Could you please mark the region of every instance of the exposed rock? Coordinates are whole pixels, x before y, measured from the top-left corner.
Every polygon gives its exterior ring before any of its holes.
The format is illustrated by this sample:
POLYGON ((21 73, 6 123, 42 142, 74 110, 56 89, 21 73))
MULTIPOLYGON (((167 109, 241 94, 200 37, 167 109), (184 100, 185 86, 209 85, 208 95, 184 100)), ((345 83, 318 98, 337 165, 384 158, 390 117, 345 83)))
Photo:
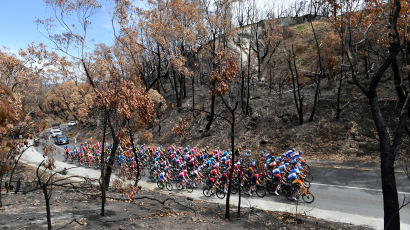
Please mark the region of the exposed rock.
POLYGON ((364 139, 360 136, 359 135, 355 135, 354 138, 354 140, 359 142, 363 142, 364 139))
POLYGON ((257 121, 260 117, 260 115, 259 114, 255 112, 256 113, 253 113, 251 118, 252 118, 253 121, 257 121))
POLYGON ((264 145, 268 143, 268 140, 262 139, 260 142, 261 145, 264 145))
POLYGON ((358 151, 357 149, 356 155, 359 156, 363 156, 364 155, 364 151, 359 149, 358 151))
POLYGON ((360 148, 363 148, 369 145, 368 144, 367 142, 359 142, 358 144, 360 148))

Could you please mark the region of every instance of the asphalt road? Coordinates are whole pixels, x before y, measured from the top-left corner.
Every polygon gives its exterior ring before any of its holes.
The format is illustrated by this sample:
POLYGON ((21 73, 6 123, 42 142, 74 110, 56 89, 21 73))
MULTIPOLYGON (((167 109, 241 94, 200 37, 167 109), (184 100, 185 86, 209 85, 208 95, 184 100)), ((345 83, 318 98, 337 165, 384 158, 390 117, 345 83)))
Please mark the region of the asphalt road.
MULTIPOLYGON (((380 169, 376 167, 369 169, 357 169, 353 168, 349 165, 343 166, 343 164, 336 168, 332 166, 326 167, 326 165, 321 164, 316 167, 312 164, 311 169, 314 180, 311 187, 311 192, 315 197, 315 201, 311 204, 301 204, 298 208, 299 212, 318 217, 336 221, 367 225, 377 229, 383 229, 383 199, 381 190, 380 169)), ((295 212, 296 206, 288 201, 283 197, 276 197, 270 196, 262 199, 255 197, 245 197, 243 204, 246 206, 252 206, 267 210, 271 210, 295 212)), ((399 194, 400 204, 404 199, 410 201, 410 182, 407 176, 403 173, 396 173, 396 181, 399 194)), ((410 205, 401 209, 400 213, 402 229, 410 229, 410 205)), ((196 190, 192 193, 175 193, 178 195, 183 195, 206 200, 203 196, 201 190, 196 190)), ((63 146, 57 146, 62 151, 55 157, 59 162, 64 159, 63 146)), ((156 185, 152 183, 142 182, 143 186, 155 189, 156 185)), ((215 198, 209 199, 214 202, 222 203, 225 201, 215 198)), ((70 127, 62 126, 62 132, 67 131, 70 127)), ((93 169, 85 169, 91 172, 98 174, 98 171, 93 169)), ((70 139, 70 149, 75 145, 70 139)), ((237 196, 233 196, 233 203, 237 201, 237 196)))

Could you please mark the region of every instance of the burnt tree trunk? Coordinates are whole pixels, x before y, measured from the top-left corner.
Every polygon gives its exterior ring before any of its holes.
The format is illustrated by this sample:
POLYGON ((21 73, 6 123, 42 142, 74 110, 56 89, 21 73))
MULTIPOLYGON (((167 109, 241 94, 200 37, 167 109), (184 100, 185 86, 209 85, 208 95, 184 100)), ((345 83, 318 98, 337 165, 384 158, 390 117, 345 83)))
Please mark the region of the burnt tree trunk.
MULTIPOLYGON (((399 99, 401 105, 403 105, 406 98, 407 93, 402 79, 400 75, 400 72, 397 60, 397 58, 393 58, 392 63, 392 69, 394 77, 394 83, 395 89, 399 99)), ((396 47, 398 46, 394 44, 390 49, 390 52, 395 49, 399 48, 401 47, 396 47)))
POLYGON ((3 175, 4 174, 0 173, 0 207, 2 207, 2 197, 1 193, 2 189, 2 185, 3 181, 2 183, 3 175))
POLYGON ((401 5, 400 0, 395 0, 390 18, 392 41, 390 44, 390 50, 389 55, 383 62, 372 77, 368 88, 365 88, 359 81, 357 77, 357 68, 358 62, 357 51, 350 40, 346 52, 349 59, 353 81, 368 98, 372 115, 376 128, 380 145, 381 175, 384 210, 384 229, 393 230, 400 229, 400 211, 396 184, 395 179, 394 164, 397 151, 400 144, 409 114, 410 94, 408 94, 401 109, 400 119, 398 124, 393 132, 393 141, 388 131, 379 105, 377 93, 377 87, 386 70, 388 69, 402 48, 404 48, 407 44, 400 45, 400 42, 397 30, 397 21, 400 13, 401 5))
POLYGON ((293 92, 295 104, 297 111, 299 119, 299 124, 302 125, 304 121, 303 116, 303 96, 301 96, 300 89, 299 79, 298 74, 298 70, 297 70, 295 54, 293 49, 293 45, 292 44, 292 49, 290 55, 289 53, 288 61, 289 69, 291 74, 292 80, 293 92), (291 57, 292 54, 293 63, 293 67, 292 68, 291 57), (294 67, 295 71, 294 73, 293 69, 294 67))
POLYGON ((42 190, 44 195, 46 206, 46 212, 47 220, 48 230, 50 230, 52 229, 51 220, 50 203, 50 197, 48 193, 47 186, 47 184, 46 183, 42 183, 42 190))
POLYGON ((106 164, 106 168, 104 177, 105 183, 105 188, 108 189, 112 172, 115 159, 117 151, 117 149, 120 143, 119 139, 116 134, 111 122, 109 115, 107 118, 107 124, 109 125, 111 132, 113 140, 113 145, 110 156, 109 157, 108 164, 106 164))
POLYGON ((258 75, 258 79, 262 78, 261 77, 261 70, 262 60, 260 47, 259 38, 258 30, 259 26, 259 23, 257 23, 255 33, 255 41, 257 58, 258 66, 257 65, 258 71, 257 69, 258 75))
POLYGON ((250 95, 250 87, 251 69, 251 60, 252 42, 252 38, 249 42, 248 58, 247 71, 247 88, 246 103, 245 114, 248 115, 249 115, 250 111, 249 105, 250 95))
MULTIPOLYGON (((245 113, 244 96, 244 80, 245 82, 244 76, 243 63, 242 50, 242 46, 240 46, 240 53, 241 51, 240 59, 240 63, 241 79, 240 93, 240 97, 241 109, 242 113, 245 113)), ((240 35, 239 37, 239 44, 240 42, 240 35)))
MULTIPOLYGON (((157 78, 159 79, 161 75, 161 53, 159 44, 157 42, 157 54, 158 58, 157 69, 157 78)), ((158 84, 157 83, 157 88, 159 94, 160 92, 160 88, 158 84)))
POLYGON ((192 99, 192 105, 193 117, 196 117, 195 106, 195 76, 194 78, 195 74, 192 75, 191 83, 192 99))
MULTIPOLYGON (((208 122, 205 129, 207 131, 209 131, 214 120, 215 114, 215 100, 216 98, 214 93, 212 93, 211 100, 211 108, 210 115, 207 116, 208 122)), ((215 85, 215 82, 212 82, 213 85, 215 85)))
POLYGON ((320 48, 319 43, 317 38, 316 33, 314 29, 312 21, 310 21, 311 26, 313 33, 318 53, 318 57, 320 72, 317 76, 316 74, 316 88, 315 92, 314 101, 311 114, 309 118, 309 121, 313 121, 314 115, 315 115, 318 98, 319 94, 320 86, 321 79, 324 73, 322 64, 320 48))
MULTIPOLYGON (((211 92, 211 108, 210 115, 207 116, 207 120, 208 120, 207 124, 205 128, 206 131, 209 131, 214 120, 215 114, 215 101, 216 97, 214 92, 213 91, 215 90, 216 84, 214 80, 211 80, 210 84, 211 92)), ((216 35, 214 32, 213 35, 212 49, 211 53, 212 57, 212 71, 216 69, 215 59, 216 55, 216 35)))
POLYGON ((375 123, 379 139, 380 145, 381 173, 382 187, 384 211, 384 225, 385 229, 400 229, 400 224, 399 205, 398 196, 395 177, 394 166, 395 159, 399 142, 401 141, 401 138, 408 115, 409 105, 409 96, 408 96, 404 105, 403 106, 400 121, 395 132, 394 140, 392 146, 390 143, 390 135, 388 134, 378 101, 377 94, 375 91, 371 90, 368 94, 369 101, 371 108, 372 116, 375 123))
POLYGON ((182 75, 182 86, 183 94, 183 98, 186 98, 187 97, 186 90, 186 79, 185 75, 182 75))
MULTIPOLYGON (((242 161, 240 161, 240 169, 238 181, 239 185, 238 183, 238 200, 237 215, 238 219, 241 215, 241 188, 242 178, 243 166, 244 162, 242 161)), ((240 157, 239 155, 239 151, 238 153, 238 157, 240 157)))
POLYGON ((134 154, 134 160, 136 161, 137 169, 136 177, 135 181, 134 186, 137 186, 139 181, 140 174, 140 170, 139 161, 137 153, 135 149, 133 136, 131 128, 129 124, 129 120, 128 123, 129 134, 132 150, 134 154))
POLYGON ((181 105, 180 96, 178 90, 178 86, 177 75, 173 67, 172 66, 173 77, 174 85, 176 100, 178 109, 179 107, 180 109, 181 105))
MULTIPOLYGON (((342 65, 340 71, 340 75, 339 82, 337 92, 337 102, 336 115, 335 119, 338 120, 340 119, 341 112, 340 103, 342 87, 342 83, 344 76, 344 72, 343 67, 342 65)), ((341 52, 342 58, 342 64, 344 64, 344 51, 343 53, 344 47, 344 43, 343 41, 341 45, 342 47, 342 54, 341 52)))
POLYGON ((342 87, 343 75, 343 70, 341 70, 339 81, 337 93, 337 102, 336 115, 335 119, 338 120, 340 119, 341 111, 340 103, 342 87))
POLYGON ((231 114, 231 119, 230 123, 231 127, 230 139, 231 139, 232 156, 230 164, 230 167, 228 179, 228 190, 226 200, 226 208, 225 217, 226 219, 230 219, 230 197, 232 189, 232 177, 234 172, 235 156, 235 120, 236 122, 235 113, 238 105, 238 101, 233 108, 230 106, 228 104, 224 99, 225 98, 221 97, 226 107, 229 111, 231 114))
POLYGON ((101 210, 100 215, 103 216, 105 215, 106 192, 105 173, 105 148, 107 120, 108 120, 109 112, 107 111, 106 110, 104 115, 103 134, 102 147, 100 161, 101 174, 100 178, 101 200, 101 210))
POLYGON ((183 97, 184 99, 184 91, 183 87, 184 88, 183 76, 182 74, 178 74, 179 78, 178 76, 179 84, 179 96, 180 94, 179 98, 182 100, 183 97))

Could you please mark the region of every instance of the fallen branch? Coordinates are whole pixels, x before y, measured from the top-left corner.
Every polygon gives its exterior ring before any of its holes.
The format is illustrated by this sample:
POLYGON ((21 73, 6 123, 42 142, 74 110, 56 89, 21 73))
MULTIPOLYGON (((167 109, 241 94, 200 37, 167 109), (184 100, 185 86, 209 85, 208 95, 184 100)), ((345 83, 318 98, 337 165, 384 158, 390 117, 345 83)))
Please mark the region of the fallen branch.
POLYGON ((74 222, 80 225, 84 225, 85 224, 78 221, 77 220, 75 217, 73 220, 61 227, 56 230, 65 229, 67 228, 65 227, 67 227, 74 222))
MULTIPOLYGON (((163 205, 168 201, 172 201, 181 206, 188 209, 192 210, 195 214, 196 217, 196 210, 179 202, 174 199, 176 198, 166 198, 166 199, 161 201, 161 200, 152 197, 146 196, 138 196, 140 197, 135 197, 132 199, 137 200, 146 199, 150 200, 155 201, 163 205)), ((109 199, 121 201, 127 201, 131 200, 129 198, 119 197, 106 196, 107 199, 109 199)), ((101 195, 100 194, 96 194, 86 193, 79 190, 76 190, 76 192, 78 192, 82 194, 82 195, 86 195, 94 197, 101 197, 101 195)))
MULTIPOLYGON (((195 217, 197 215, 196 210, 179 202, 174 199, 176 198, 166 198, 166 199, 162 201, 158 199, 146 196, 141 196, 139 197, 134 197, 133 200, 137 200, 146 199, 154 201, 156 201, 162 205, 163 205, 168 201, 172 201, 179 205, 192 211, 195 213, 195 217)), ((128 201, 131 199, 125 198, 119 198, 107 196, 108 199, 110 199, 122 201, 128 201)))

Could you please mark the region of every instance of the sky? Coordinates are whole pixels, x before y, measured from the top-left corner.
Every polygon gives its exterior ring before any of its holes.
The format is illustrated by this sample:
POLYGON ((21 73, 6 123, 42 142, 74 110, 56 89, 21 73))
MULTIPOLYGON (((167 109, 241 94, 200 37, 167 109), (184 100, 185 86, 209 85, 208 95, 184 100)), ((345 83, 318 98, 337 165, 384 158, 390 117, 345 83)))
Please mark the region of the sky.
MULTIPOLYGON (((38 29, 35 20, 38 18, 42 19, 50 17, 53 15, 52 10, 46 6, 42 0, 0 0, 0 29, 1 33, 0 40, 0 47, 7 47, 9 52, 15 53, 20 49, 25 49, 32 42, 39 43, 41 42, 50 47, 53 46, 52 45, 48 38, 41 34, 38 29)), ((114 40, 111 24, 112 10, 112 3, 105 2, 101 3, 103 7, 97 11, 91 19, 92 23, 89 29, 89 37, 94 39, 91 42, 95 44, 100 43, 112 44, 114 40)))

